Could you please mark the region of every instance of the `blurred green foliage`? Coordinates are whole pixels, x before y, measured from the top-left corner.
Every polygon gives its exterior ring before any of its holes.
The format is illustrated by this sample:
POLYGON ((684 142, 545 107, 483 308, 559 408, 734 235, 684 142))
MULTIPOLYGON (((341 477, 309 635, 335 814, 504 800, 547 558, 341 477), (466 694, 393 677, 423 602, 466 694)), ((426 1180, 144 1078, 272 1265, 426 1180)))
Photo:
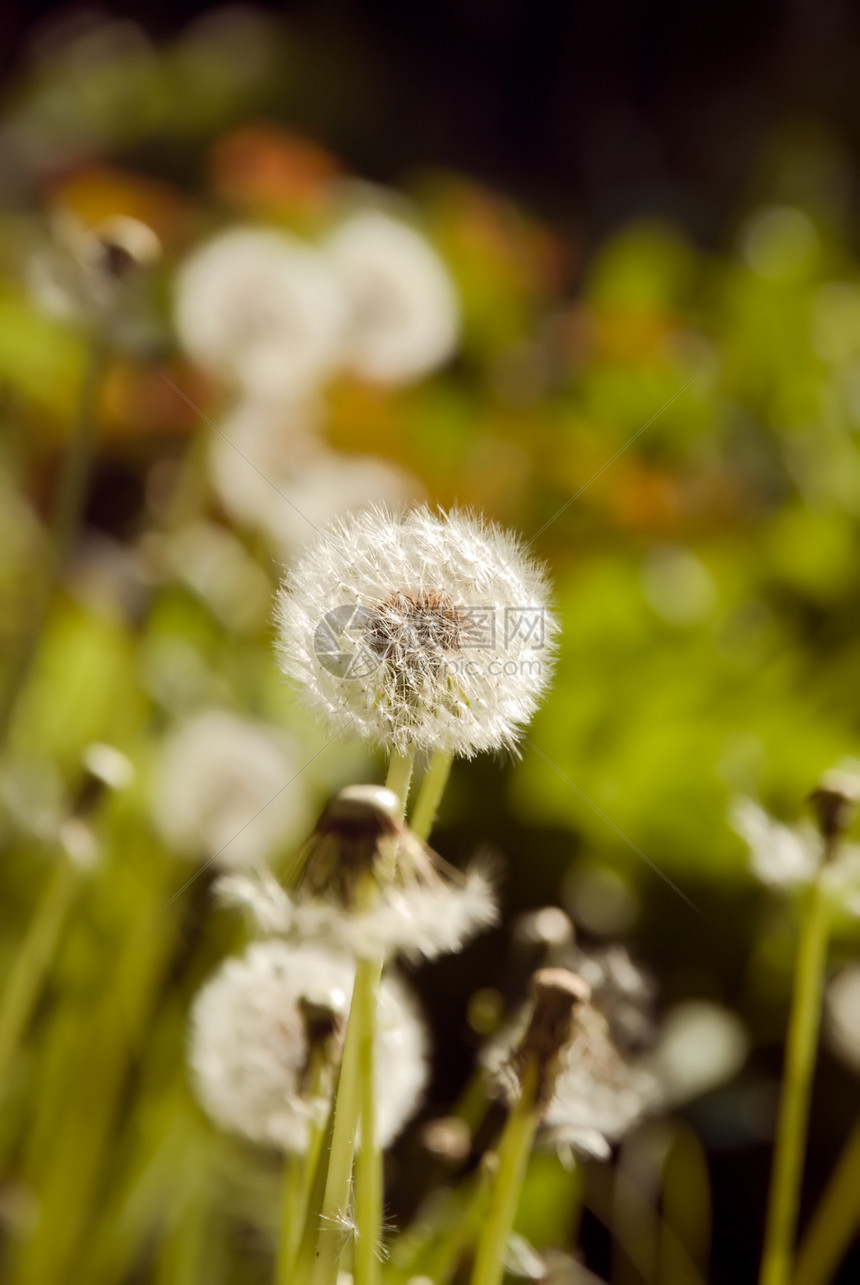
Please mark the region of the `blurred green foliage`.
MULTIPOLYGON (((377 453, 411 470, 434 502, 469 504, 521 531, 551 568, 563 630, 557 680, 517 763, 457 766, 439 845, 457 854, 485 834, 510 862, 509 914, 546 895, 568 896, 571 869, 612 870, 635 907, 625 929, 631 944, 651 951, 669 995, 702 991, 734 1005, 755 1024, 761 1046, 779 1039, 792 940, 783 920, 765 915, 725 812, 735 794, 752 794, 792 819, 823 768, 858 751, 860 655, 860 270, 827 184, 799 205, 775 188, 745 213, 719 253, 695 247, 678 228, 645 219, 582 251, 509 200, 462 177, 436 173, 411 182, 425 226, 455 275, 464 315, 459 359, 424 385, 392 393, 344 379, 326 391, 329 439, 335 448, 377 453), (653 866, 690 894, 703 920, 698 956, 683 956, 700 927, 653 866)), ((81 328, 44 316, 19 267, 44 240, 46 211, 66 207, 86 218, 129 212, 157 226, 166 254, 152 284, 146 343, 114 353, 99 408, 99 449, 87 519, 16 711, 3 768, 0 975, 7 976, 65 861, 49 821, 81 807, 84 750, 95 740, 119 747, 138 768, 138 784, 85 814, 101 853, 93 869, 70 875, 69 913, 24 1039, 4 1073, 0 1106, 0 1251, 10 1285, 245 1284, 269 1279, 279 1162, 217 1135, 190 1099, 183 1063, 185 1011, 202 978, 243 938, 235 922, 210 906, 208 877, 166 850, 150 821, 149 778, 165 729, 196 708, 220 704, 289 730, 307 767, 300 787, 319 808, 333 789, 382 770, 360 747, 326 741, 298 710, 276 669, 266 608, 246 619, 167 566, 159 551, 191 520, 229 527, 272 590, 279 567, 258 536, 231 525, 203 473, 201 442, 223 399, 177 351, 168 315, 175 264, 208 228, 252 218, 313 233, 326 217, 328 170, 307 174, 296 137, 274 125, 252 132, 259 113, 290 104, 281 76, 301 78, 300 54, 249 25, 243 62, 225 19, 162 51, 137 38, 106 44, 83 82, 77 61, 52 55, 16 87, 0 143, 19 165, 16 207, 1 211, 0 380, 3 389, 1 629, 11 655, 41 564, 49 504, 69 439, 87 340, 81 328), (231 170, 229 139, 243 141, 243 169, 231 170), (168 374, 202 412, 199 418, 164 381, 168 374)), ((555 1160, 535 1159, 520 1214, 521 1230, 538 1246, 568 1243, 577 1189, 555 1160)), ((466 1055, 451 1052, 471 990, 498 982, 507 950, 501 933, 447 973, 453 1011, 440 1035, 439 1084, 462 1080, 466 1055)), ((831 1152, 854 1108, 845 1085, 817 1148, 831 1152)), ((846 925, 841 949, 857 950, 846 925)))

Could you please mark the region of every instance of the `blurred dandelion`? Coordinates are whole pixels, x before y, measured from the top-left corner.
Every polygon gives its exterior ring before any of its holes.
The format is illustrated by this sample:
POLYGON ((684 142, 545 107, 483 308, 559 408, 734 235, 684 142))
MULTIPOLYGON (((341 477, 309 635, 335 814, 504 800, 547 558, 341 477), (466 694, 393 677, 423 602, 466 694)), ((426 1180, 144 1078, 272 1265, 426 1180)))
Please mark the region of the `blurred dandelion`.
POLYGON ((221 233, 199 247, 180 267, 176 283, 175 320, 179 338, 192 359, 220 379, 233 380, 240 389, 253 395, 281 398, 291 403, 313 391, 334 369, 341 353, 345 308, 337 280, 324 257, 309 246, 284 233, 255 227, 236 227, 221 233))
POLYGON ((67 210, 55 211, 51 223, 52 241, 33 254, 28 265, 29 282, 34 298, 47 313, 65 319, 96 322, 113 313, 136 273, 155 264, 161 255, 161 244, 155 232, 138 218, 116 215, 89 227, 67 210))
POLYGON ((292 757, 285 739, 273 730, 225 710, 209 709, 199 712, 174 729, 165 740, 155 770, 152 789, 152 804, 155 823, 167 843, 182 855, 203 861, 215 861, 220 868, 259 866, 278 849, 286 849, 305 835, 311 815, 304 782, 295 780, 302 764, 292 757))
POLYGON ((324 247, 336 267, 349 308, 344 358, 361 376, 387 384, 409 383, 429 373, 453 355, 459 332, 459 311, 455 291, 444 263, 424 237, 409 224, 378 210, 363 210, 352 215, 329 238, 324 247))
POLYGON ((222 423, 220 431, 212 436, 209 452, 209 470, 217 495, 234 520, 264 535, 276 556, 286 563, 323 527, 350 510, 373 503, 396 506, 420 495, 420 484, 404 470, 379 457, 339 454, 326 448, 319 437, 319 410, 313 403, 287 404, 272 400, 243 399, 222 423))
MULTIPOLYGON (((277 940, 253 944, 243 956, 228 959, 198 994, 191 1009, 188 1058, 197 1095, 208 1114, 220 1126, 261 1144, 299 1153, 307 1147, 311 1126, 325 1123, 355 970, 346 958, 312 945, 288 945, 277 940), (311 1093, 307 1076, 313 1043, 321 1039, 332 1041, 321 1081, 311 1093)), ((413 1000, 399 981, 386 977, 381 986, 376 1037, 378 1044, 377 1125, 379 1145, 388 1146, 415 1110, 426 1085, 427 1036, 413 1000)))

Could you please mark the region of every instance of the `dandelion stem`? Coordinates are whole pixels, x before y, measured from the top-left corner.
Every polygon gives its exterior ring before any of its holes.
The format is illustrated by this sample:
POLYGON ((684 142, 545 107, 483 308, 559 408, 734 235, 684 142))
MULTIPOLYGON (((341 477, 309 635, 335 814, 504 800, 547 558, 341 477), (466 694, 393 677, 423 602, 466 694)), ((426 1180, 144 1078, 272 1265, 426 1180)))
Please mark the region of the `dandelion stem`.
POLYGON ((428 839, 434 825, 439 806, 447 784, 453 759, 453 754, 437 751, 433 755, 421 784, 410 821, 411 830, 424 842, 428 839))
POLYGON ((316 1247, 324 1202, 327 1174, 327 1164, 332 1142, 335 1107, 335 1102, 333 1098, 326 1123, 320 1135, 310 1175, 309 1189, 303 1229, 290 1280, 296 1282, 310 1281, 313 1274, 316 1247))
POLYGON ((801 1244, 793 1285, 824 1285, 833 1278, 851 1243, 860 1223, 860 1123, 856 1123, 810 1223, 809 1229, 801 1244))
POLYGON ((390 756, 389 765, 386 781, 386 787, 396 794, 403 804, 404 812, 408 797, 414 761, 414 750, 402 755, 392 748, 390 756))
POLYGON ((829 930, 829 915, 825 889, 820 874, 809 890, 800 936, 789 1023, 784 1081, 781 1098, 760 1280, 760 1285, 788 1285, 790 1278, 819 1026, 829 930))
POLYGON ((478 1247, 471 1285, 501 1285, 505 1270, 505 1254, 516 1211, 539 1118, 535 1103, 539 1075, 537 1065, 533 1061, 524 1075, 520 1097, 510 1113, 498 1149, 498 1168, 490 1207, 478 1247))
POLYGON ((358 1010, 359 1024, 359 1069, 361 1089, 361 1138, 355 1167, 355 1211, 357 1235, 354 1262, 355 1285, 376 1285, 379 1275, 377 1249, 381 1237, 383 1204, 383 1161, 377 1138, 375 1100, 376 1087, 375 1060, 375 1039, 378 993, 382 970, 382 958, 363 967, 359 964, 353 1002, 358 1010))
MULTIPOLYGON (((326 1128, 326 1122, 313 1121, 310 1126, 308 1145, 305 1153, 288 1155, 285 1168, 282 1202, 281 1233, 277 1264, 277 1285, 289 1285, 293 1278, 294 1261, 298 1252, 313 1190, 313 1185, 326 1128)), ((313 1099, 323 1092, 327 1061, 324 1052, 317 1050, 309 1082, 309 1097, 313 1099)))
POLYGON ((92 342, 81 382, 75 430, 64 460, 51 526, 50 541, 45 554, 45 564, 35 583, 31 610, 11 662, 6 686, 0 698, 0 744, 5 742, 19 696, 26 682, 35 659, 50 605, 76 534, 85 502, 95 444, 95 411, 106 355, 106 342, 103 334, 98 331, 92 342))
POLYGON ((0 1090, 6 1080, 19 1042, 35 1007, 78 885, 79 872, 72 862, 63 857, 58 863, 41 897, 22 943, 15 956, 0 999, 0 1090))
MULTIPOLYGON (((375 999, 381 973, 381 960, 358 960, 335 1103, 334 1123, 318 1241, 313 1285, 336 1285, 338 1265, 344 1245, 343 1238, 344 1219, 348 1218, 353 1160, 357 1127, 363 1104, 362 1067, 363 1024, 371 1012, 371 999, 375 999)), ((371 1028, 375 1035, 375 1020, 371 1028)))

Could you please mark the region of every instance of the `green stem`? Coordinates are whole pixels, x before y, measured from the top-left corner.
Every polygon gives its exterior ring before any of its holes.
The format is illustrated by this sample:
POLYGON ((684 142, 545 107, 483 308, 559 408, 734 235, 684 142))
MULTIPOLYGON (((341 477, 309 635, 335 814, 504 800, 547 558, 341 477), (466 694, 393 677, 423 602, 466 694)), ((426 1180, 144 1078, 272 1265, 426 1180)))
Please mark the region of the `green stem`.
POLYGON ((853 1130, 814 1214, 807 1233, 801 1244, 793 1285, 824 1285, 831 1280, 843 1259, 860 1224, 860 1122, 853 1130))
POLYGON ((408 797, 414 759, 414 750, 403 755, 392 749, 390 756, 388 771, 386 781, 386 787, 396 794, 402 803, 404 812, 408 797))
POLYGON ((410 821, 411 830, 422 840, 426 842, 432 830, 440 803, 447 784, 453 759, 453 754, 436 751, 432 757, 421 784, 410 821))
POLYGON ((58 863, 41 897, 24 939, 15 956, 0 999, 0 1090, 6 1081, 20 1040, 37 1002, 78 885, 79 871, 69 859, 58 857, 58 863))
POLYGON ((318 1239, 313 1285, 336 1285, 338 1266, 344 1246, 344 1227, 348 1226, 351 1182, 354 1149, 363 1096, 361 1083, 362 1029, 363 1020, 370 1010, 368 995, 375 995, 381 972, 380 960, 358 960, 335 1104, 334 1124, 318 1239))
POLYGON ((501 1285, 505 1270, 505 1255, 539 1119, 535 1105, 536 1069, 532 1065, 524 1077, 520 1098, 510 1113, 498 1149, 498 1166, 491 1204, 479 1243, 471 1285, 501 1285))
POLYGON ((65 457, 57 495, 44 567, 34 586, 34 603, 11 662, 7 683, 0 699, 0 744, 5 742, 18 699, 32 668, 52 599, 76 535, 84 506, 95 447, 97 398, 106 359, 106 343, 103 335, 99 332, 93 340, 81 383, 75 430, 65 457))
POLYGON ((781 1097, 760 1279, 760 1285, 787 1285, 790 1279, 816 1053, 829 931, 829 915, 825 889, 820 874, 809 890, 800 936, 789 1023, 784 1081, 781 1097))
POLYGON ((361 1138, 355 1166, 355 1199, 356 1241, 354 1263, 355 1285, 377 1285, 379 1274, 377 1251, 381 1239, 383 1203, 383 1158, 377 1141, 375 1052, 377 1003, 383 963, 381 958, 358 968, 353 1003, 359 1010, 359 1068, 361 1103, 361 1138))
MULTIPOLYGON (((311 1122, 307 1148, 303 1153, 288 1155, 285 1167, 281 1215, 281 1235, 278 1249, 276 1285, 289 1285, 294 1279, 295 1260, 298 1252, 309 1209, 323 1141, 326 1131, 326 1122, 311 1122)), ((314 1099, 324 1093, 328 1060, 325 1049, 317 1049, 313 1060, 308 1089, 309 1096, 314 1099)))
POLYGON ((335 1108, 335 1102, 333 1097, 326 1124, 315 1146, 315 1157, 310 1175, 309 1190, 303 1232, 293 1267, 292 1282, 310 1281, 313 1275, 317 1241, 320 1229, 325 1195, 328 1158, 332 1144, 335 1108))

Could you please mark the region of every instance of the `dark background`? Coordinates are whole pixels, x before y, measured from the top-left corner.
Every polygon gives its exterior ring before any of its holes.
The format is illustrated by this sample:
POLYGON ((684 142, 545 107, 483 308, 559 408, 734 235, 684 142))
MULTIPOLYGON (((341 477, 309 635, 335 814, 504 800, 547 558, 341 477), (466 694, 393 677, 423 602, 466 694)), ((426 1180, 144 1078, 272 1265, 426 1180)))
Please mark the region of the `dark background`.
MULTIPOLYGON (((860 149, 860 118, 855 107, 860 56, 860 6, 850 0, 797 0, 793 2, 722 0, 578 3, 574 0, 444 0, 406 5, 399 0, 307 0, 263 7, 287 17, 301 46, 307 84, 298 98, 299 121, 371 178, 391 179, 414 165, 453 167, 500 186, 559 220, 575 217, 595 233, 641 211, 672 216, 705 243, 719 240, 749 196, 749 175, 780 130, 831 135, 857 160, 860 149)), ((81 7, 19 4, 0 5, 0 60, 8 73, 16 68, 33 33, 80 11, 81 7)), ((96 12, 138 20, 156 38, 176 32, 211 5, 140 3, 99 6, 96 12)))

